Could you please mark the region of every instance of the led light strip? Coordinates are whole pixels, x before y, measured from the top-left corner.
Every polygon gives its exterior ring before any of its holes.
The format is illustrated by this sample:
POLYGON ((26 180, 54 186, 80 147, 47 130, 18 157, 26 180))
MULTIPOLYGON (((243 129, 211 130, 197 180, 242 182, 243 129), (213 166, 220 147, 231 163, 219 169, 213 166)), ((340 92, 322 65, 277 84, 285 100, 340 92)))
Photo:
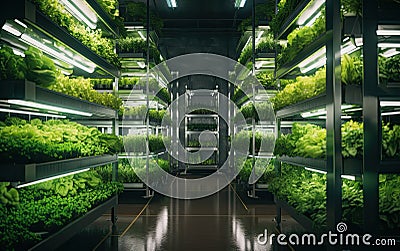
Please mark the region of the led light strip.
POLYGON ((16 110, 12 109, 8 109, 0 108, 0 112, 5 112, 9 113, 22 114, 38 116, 52 117, 55 118, 66 118, 66 116, 53 114, 42 113, 26 111, 16 110))
POLYGON ((46 178, 38 180, 31 182, 26 183, 19 185, 16 186, 16 188, 21 188, 37 184, 47 181, 60 178, 71 175, 80 173, 85 172, 90 170, 90 168, 86 168, 86 169, 79 170, 71 172, 64 174, 62 174, 46 178))
MULTIPOLYGON (((322 174, 327 174, 327 172, 325 171, 320 170, 312 168, 306 167, 305 166, 305 170, 306 170, 322 174)), ((347 179, 355 181, 356 179, 356 177, 352 175, 341 175, 341 178, 347 179)))
POLYGON ((58 58, 79 68, 89 73, 93 73, 95 69, 95 66, 85 66, 78 62, 66 56, 62 53, 58 52, 51 48, 47 46, 26 34, 22 34, 21 39, 30 44, 42 50, 56 58, 58 58))
POLYGON ((89 117, 93 115, 92 113, 83 112, 66 108, 56 107, 48 105, 38 103, 30 101, 18 100, 8 100, 8 103, 11 104, 19 105, 24 106, 47 110, 61 112, 70 114, 74 114, 78 115, 85 116, 89 117))
POLYGON ((79 20, 83 21, 90 29, 95 29, 97 25, 96 24, 98 20, 96 15, 85 3, 80 0, 60 0, 65 6, 68 11, 79 20))

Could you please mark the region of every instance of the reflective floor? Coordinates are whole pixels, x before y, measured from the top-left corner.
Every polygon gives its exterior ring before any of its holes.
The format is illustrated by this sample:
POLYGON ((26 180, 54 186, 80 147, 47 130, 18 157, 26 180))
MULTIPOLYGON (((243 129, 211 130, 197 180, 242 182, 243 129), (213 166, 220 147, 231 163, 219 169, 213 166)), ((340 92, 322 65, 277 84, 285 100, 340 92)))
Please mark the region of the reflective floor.
MULTIPOLYGON (((144 199, 138 194, 132 196, 133 201, 127 201, 121 200, 118 209, 118 224, 113 234, 109 215, 105 215, 84 229, 68 242, 63 245, 59 250, 161 250, 172 250, 176 251, 183 250, 238 250, 242 251, 253 250, 292 250, 288 248, 274 248, 269 245, 262 245, 257 243, 257 236, 267 230, 268 234, 276 232, 274 220, 275 214, 275 207, 270 200, 263 198, 257 200, 248 198, 243 193, 239 195, 231 185, 221 191, 206 198, 194 200, 179 200, 157 195, 150 199, 144 199)), ((287 215, 283 215, 285 229, 289 231, 301 230, 299 225, 287 215)), ((129 193, 122 196, 129 199, 129 193)))

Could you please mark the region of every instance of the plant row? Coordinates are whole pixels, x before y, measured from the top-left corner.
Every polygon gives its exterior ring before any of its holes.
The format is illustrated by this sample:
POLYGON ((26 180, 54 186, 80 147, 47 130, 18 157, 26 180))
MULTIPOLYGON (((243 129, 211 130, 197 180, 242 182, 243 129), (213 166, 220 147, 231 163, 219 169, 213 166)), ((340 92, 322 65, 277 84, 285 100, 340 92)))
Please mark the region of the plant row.
MULTIPOLYGON (((308 171, 302 168, 286 164, 282 164, 280 176, 274 170, 269 183, 268 189, 273 193, 281 200, 285 201, 297 210, 297 212, 310 218, 314 223, 314 227, 318 229, 326 225, 326 175, 308 171)), ((379 198, 380 226, 376 226, 383 232, 392 231, 398 231, 400 224, 399 216, 400 212, 400 198, 398 195, 400 192, 400 176, 396 175, 380 175, 379 180, 379 198)), ((360 225, 362 223, 363 201, 363 188, 361 182, 342 179, 342 199, 343 221, 350 224, 360 225)))
MULTIPOLYGON (((147 53, 147 45, 146 41, 140 38, 131 37, 127 36, 129 37, 122 38, 117 41, 117 52, 122 53, 143 53, 145 56, 147 53)), ((150 45, 149 52, 149 56, 151 60, 152 58, 157 65, 161 62, 160 53, 154 43, 151 43, 150 45)))
MULTIPOLYGON (((274 134, 270 133, 255 132, 255 151, 256 153, 263 152, 272 153, 274 149, 274 146, 275 138, 274 134)), ((235 134, 232 140, 232 144, 233 144, 240 147, 239 151, 245 153, 248 151, 251 155, 253 151, 253 135, 251 131, 250 131, 243 130, 238 133, 235 134), (245 149, 241 147, 246 146, 244 145, 248 144, 248 148, 245 149)))
MULTIPOLYGON (((281 134, 276 141, 274 153, 277 156, 298 156, 308 158, 326 158, 326 129, 315 125, 309 124, 301 125, 303 124, 294 123, 290 134, 281 134)), ((361 158, 363 154, 363 124, 355 121, 348 121, 342 125, 341 131, 342 133, 342 154, 344 158, 361 158)), ((384 123, 382 127, 382 154, 384 158, 400 158, 400 125, 392 125, 388 123, 384 123)))
POLYGON ((52 21, 68 31, 71 35, 80 41, 86 46, 94 52, 105 59, 110 63, 120 68, 121 64, 117 55, 114 51, 114 45, 112 40, 108 38, 103 37, 101 29, 96 29, 92 30, 81 22, 73 17, 67 10, 65 6, 58 0, 31 0, 36 4, 37 8, 52 20, 52 21))
POLYGON ((38 119, 34 119, 29 122, 24 120, 13 117, 6 119, 6 121, 0 123, 0 154, 3 160, 19 163, 37 163, 55 160, 97 155, 118 153, 121 148, 121 141, 117 136, 109 134, 104 134, 95 128, 87 127, 77 123, 66 120, 50 120, 43 122, 38 119))
MULTIPOLYGON (((122 185, 108 180, 102 180, 100 176, 94 171, 87 172, 73 175, 22 188, 17 191, 19 203, 15 205, 0 203, 0 228, 2 233, 0 236, 0 244, 4 250, 26 250, 32 246, 74 220, 84 215, 90 210, 122 190, 122 185)), ((6 182, 2 186, 6 185, 6 190, 10 187, 6 182)), ((9 191, 14 191, 12 187, 9 191)))
MULTIPOLYGON (((146 145, 146 135, 129 135, 123 137, 123 141, 125 150, 125 152, 134 153, 146 153, 147 146, 146 145)), ((162 136, 153 135, 149 135, 149 151, 152 153, 157 153, 162 151, 166 149, 166 144, 165 146, 164 141, 168 144, 170 140, 169 139, 162 136)))

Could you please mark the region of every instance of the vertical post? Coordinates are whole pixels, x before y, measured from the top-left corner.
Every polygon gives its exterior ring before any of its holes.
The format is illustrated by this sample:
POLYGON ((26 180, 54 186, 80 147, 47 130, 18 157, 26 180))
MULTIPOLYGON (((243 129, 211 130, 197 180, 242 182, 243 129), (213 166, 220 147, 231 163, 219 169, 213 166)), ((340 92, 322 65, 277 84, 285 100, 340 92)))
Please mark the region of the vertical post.
POLYGON ((363 184, 364 206, 364 229, 369 232, 378 230, 379 223, 379 166, 381 154, 381 124, 379 98, 375 95, 378 84, 378 60, 377 37, 376 32, 377 28, 377 19, 378 1, 363 1, 363 38, 364 44, 363 48, 364 62, 363 104, 364 136, 363 165, 363 184))
MULTIPOLYGON (((149 107, 149 63, 150 57, 149 59, 150 45, 149 37, 150 27, 150 13, 149 0, 147 0, 147 9, 146 13, 147 15, 146 19, 147 23, 146 32, 146 41, 147 45, 146 60, 146 101, 147 111, 148 113, 149 107)), ((149 160, 150 156, 149 146, 150 148, 149 141, 149 117, 147 113, 146 119, 146 141, 147 145, 146 150, 146 197, 152 196, 149 188, 147 185, 149 182, 149 160)))
POLYGON ((342 168, 341 139, 341 103, 342 99, 341 86, 341 53, 340 49, 341 43, 341 35, 340 0, 326 0, 326 32, 332 32, 332 38, 327 40, 326 47, 326 58, 327 56, 326 72, 327 118, 326 122, 327 140, 326 146, 327 158, 327 225, 330 230, 335 230, 337 223, 341 222, 342 214, 342 182, 341 178, 342 168))

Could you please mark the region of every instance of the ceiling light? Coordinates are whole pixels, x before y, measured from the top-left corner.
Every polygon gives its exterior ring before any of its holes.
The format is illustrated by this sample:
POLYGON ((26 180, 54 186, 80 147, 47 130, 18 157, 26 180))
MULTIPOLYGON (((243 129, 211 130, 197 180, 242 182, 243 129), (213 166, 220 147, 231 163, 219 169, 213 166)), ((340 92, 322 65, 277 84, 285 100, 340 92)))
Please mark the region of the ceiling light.
POLYGON ((235 3, 235 7, 238 8, 243 8, 246 2, 246 0, 236 0, 235 3))
POLYGON ((60 178, 71 175, 80 173, 85 172, 90 170, 90 168, 86 168, 86 169, 79 170, 67 173, 54 176, 38 180, 31 182, 26 183, 19 185, 16 186, 16 188, 20 188, 32 185, 41 183, 47 181, 60 178))
POLYGON ((177 6, 176 0, 166 0, 167 2, 168 7, 171 8, 176 8, 177 6))
POLYGON ((91 113, 83 112, 71 109, 59 107, 38 103, 30 101, 18 100, 8 100, 8 103, 11 104, 25 106, 34 108, 43 109, 51 111, 55 111, 64 113, 73 114, 89 117, 93 115, 91 113))

